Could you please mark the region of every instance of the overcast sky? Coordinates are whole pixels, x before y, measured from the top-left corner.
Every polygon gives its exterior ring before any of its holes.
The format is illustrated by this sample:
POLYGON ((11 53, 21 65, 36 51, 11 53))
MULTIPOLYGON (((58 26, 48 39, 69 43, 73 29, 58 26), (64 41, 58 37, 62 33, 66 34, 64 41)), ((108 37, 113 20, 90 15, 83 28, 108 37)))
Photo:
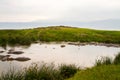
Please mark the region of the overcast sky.
POLYGON ((25 22, 39 20, 44 20, 65 21, 93 21, 98 20, 115 19, 120 19, 120 0, 0 0, 0 22, 25 22))

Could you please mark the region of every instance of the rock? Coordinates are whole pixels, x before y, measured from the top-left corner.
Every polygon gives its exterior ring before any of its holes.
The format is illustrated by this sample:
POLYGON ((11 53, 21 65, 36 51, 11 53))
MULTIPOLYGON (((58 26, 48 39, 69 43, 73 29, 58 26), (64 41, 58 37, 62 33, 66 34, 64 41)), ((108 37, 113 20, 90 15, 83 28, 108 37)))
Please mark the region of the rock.
POLYGON ((61 48, 65 47, 65 45, 61 45, 61 48))
POLYGON ((25 52, 19 51, 9 51, 8 54, 21 54, 25 52))
POLYGON ((15 58, 14 60, 19 61, 25 61, 32 60, 30 58, 26 57, 17 57, 19 58, 15 58))

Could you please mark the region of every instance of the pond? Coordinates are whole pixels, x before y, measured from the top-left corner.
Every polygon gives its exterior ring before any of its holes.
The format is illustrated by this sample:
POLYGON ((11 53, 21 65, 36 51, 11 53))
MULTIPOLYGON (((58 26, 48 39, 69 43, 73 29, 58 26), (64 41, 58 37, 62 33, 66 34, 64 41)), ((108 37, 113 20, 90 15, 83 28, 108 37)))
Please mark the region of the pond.
MULTIPOLYGON (((30 65, 30 64, 35 62, 36 63, 43 63, 41 62, 48 63, 54 63, 55 65, 66 64, 76 64, 77 66, 84 67, 90 67, 94 65, 96 59, 98 59, 102 57, 103 56, 107 56, 113 58, 114 58, 116 54, 118 54, 119 51, 120 53, 120 47, 110 47, 102 46, 96 45, 98 46, 92 45, 88 45, 80 46, 70 45, 65 43, 57 44, 51 43, 53 44, 42 43, 44 44, 36 43, 34 44, 30 44, 32 45, 28 47, 24 46, 19 46, 13 47, 7 46, 5 52, 1 53, 0 54, 1 55, 7 55, 9 54, 8 53, 10 49, 14 49, 16 51, 22 51, 25 53, 21 54, 10 54, 8 55, 12 55, 10 57, 16 58, 17 57, 27 57, 31 59, 32 60, 24 61, 25 62, 21 61, 12 60, 8 61, 0 61, 0 73, 6 71, 11 68, 20 69, 22 67, 26 67, 30 65), (62 45, 64 46, 61 46, 62 45)), ((4 50, 2 47, 0 49, 1 51, 4 50)))

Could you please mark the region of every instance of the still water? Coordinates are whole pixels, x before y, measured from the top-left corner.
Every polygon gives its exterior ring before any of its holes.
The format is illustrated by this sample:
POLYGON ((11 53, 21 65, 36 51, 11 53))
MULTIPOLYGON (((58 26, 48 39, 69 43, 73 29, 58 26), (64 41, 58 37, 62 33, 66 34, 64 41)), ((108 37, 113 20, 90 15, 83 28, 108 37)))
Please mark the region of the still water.
MULTIPOLYGON (((41 44, 35 43, 37 44, 32 44, 31 46, 27 47, 23 46, 19 46, 13 47, 7 46, 7 49, 4 51, 6 52, 0 53, 0 55, 7 55, 8 50, 13 49, 13 48, 17 51, 22 51, 25 53, 17 55, 13 54, 9 54, 14 58, 19 57, 27 57, 31 58, 31 60, 23 62, 15 61, 0 61, 0 73, 6 71, 11 68, 20 69, 22 67, 26 67, 30 65, 30 64, 35 62, 38 63, 44 62, 45 63, 54 63, 55 65, 64 64, 76 64, 77 66, 84 67, 90 67, 94 65, 96 59, 98 59, 102 57, 103 56, 107 56, 113 58, 114 58, 117 53, 120 52, 120 47, 114 47, 98 46, 92 45, 78 46, 65 44, 64 43, 65 47, 62 47, 60 46, 64 44, 46 44, 48 43, 41 44)), ((0 50, 5 50, 2 48, 0 48, 0 50)))

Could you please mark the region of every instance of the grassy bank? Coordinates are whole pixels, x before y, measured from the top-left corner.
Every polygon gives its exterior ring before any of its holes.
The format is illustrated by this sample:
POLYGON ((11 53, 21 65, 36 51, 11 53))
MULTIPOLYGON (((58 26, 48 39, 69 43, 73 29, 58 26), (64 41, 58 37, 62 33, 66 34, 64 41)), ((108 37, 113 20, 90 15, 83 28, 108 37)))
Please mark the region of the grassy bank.
POLYGON ((99 60, 97 60, 94 67, 79 71, 74 75, 75 76, 68 79, 66 80, 120 80, 120 53, 118 53, 118 56, 117 54, 114 60, 112 60, 112 59, 108 57, 104 57, 99 60))
POLYGON ((5 46, 7 44, 15 44, 28 45, 34 42, 39 41, 43 41, 47 42, 56 41, 56 42, 63 41, 80 42, 94 42, 111 43, 115 43, 120 44, 120 31, 112 31, 96 30, 80 28, 76 28, 60 26, 55 26, 57 27, 53 26, 55 27, 38 28, 32 29, 16 30, 0 30, 0 44, 1 46, 5 46))
POLYGON ((74 77, 73 77, 69 79, 66 80, 120 80, 120 65, 103 65, 101 66, 93 67, 93 68, 80 71, 77 72, 74 77))

